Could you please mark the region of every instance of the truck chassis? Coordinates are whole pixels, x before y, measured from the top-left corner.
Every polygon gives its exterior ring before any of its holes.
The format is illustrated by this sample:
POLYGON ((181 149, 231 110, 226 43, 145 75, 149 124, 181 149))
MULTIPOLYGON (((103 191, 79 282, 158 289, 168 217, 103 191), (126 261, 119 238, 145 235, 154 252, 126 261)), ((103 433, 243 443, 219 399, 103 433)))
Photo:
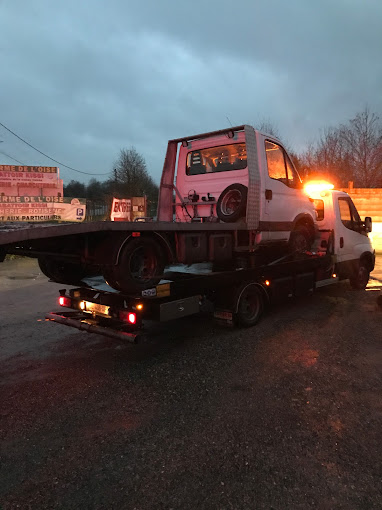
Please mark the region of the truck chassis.
POLYGON ((85 286, 68 290, 64 289, 60 290, 59 304, 72 310, 67 312, 52 312, 46 315, 47 319, 58 323, 125 341, 137 343, 145 336, 144 324, 146 320, 164 322, 195 314, 206 308, 213 312, 214 318, 225 325, 247 327, 254 326, 259 320, 270 304, 291 298, 313 293, 315 289, 338 282, 335 270, 335 259, 331 254, 306 253, 298 255, 298 260, 290 260, 290 255, 256 268, 198 274, 172 271, 165 273, 162 281, 153 288, 144 290, 139 294, 129 295, 114 291, 105 291, 85 286))

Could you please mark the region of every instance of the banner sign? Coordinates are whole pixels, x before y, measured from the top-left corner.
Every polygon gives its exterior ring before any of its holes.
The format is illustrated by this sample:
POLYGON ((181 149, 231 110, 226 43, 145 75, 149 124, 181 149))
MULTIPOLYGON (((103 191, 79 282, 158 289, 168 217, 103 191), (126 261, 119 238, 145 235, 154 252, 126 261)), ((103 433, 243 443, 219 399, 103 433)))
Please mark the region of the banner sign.
POLYGON ((84 221, 86 213, 86 199, 82 199, 63 197, 38 197, 16 196, 0 196, 0 221, 31 222, 57 221, 80 222, 84 221))
POLYGON ((46 174, 58 174, 58 167, 53 167, 31 166, 24 166, 4 165, 0 165, 0 172, 10 172, 14 173, 19 172, 31 173, 46 174))
POLYGON ((56 186, 58 185, 60 180, 57 178, 57 174, 32 172, 31 173, 13 172, 15 173, 0 170, 0 187, 8 187, 17 185, 20 186, 26 186, 30 185, 42 187, 47 187, 52 184, 56 186))
POLYGON ((113 198, 113 201, 111 211, 111 221, 132 221, 131 216, 132 206, 131 199, 123 199, 113 198))

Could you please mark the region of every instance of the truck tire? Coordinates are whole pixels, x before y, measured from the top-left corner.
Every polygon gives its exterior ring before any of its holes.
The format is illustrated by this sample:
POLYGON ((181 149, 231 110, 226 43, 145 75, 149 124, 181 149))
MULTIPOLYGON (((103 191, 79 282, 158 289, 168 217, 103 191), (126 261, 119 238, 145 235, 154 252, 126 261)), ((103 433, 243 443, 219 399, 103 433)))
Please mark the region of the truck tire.
POLYGON ((351 287, 355 290, 365 290, 369 280, 370 274, 369 270, 362 261, 360 261, 349 279, 351 287))
POLYGON ((297 225, 295 229, 291 232, 289 242, 289 251, 293 253, 301 253, 305 251, 309 251, 313 243, 313 237, 310 232, 308 228, 304 225, 297 225))
POLYGON ((38 262, 41 272, 51 280, 60 283, 64 283, 72 285, 76 285, 81 282, 81 280, 87 276, 85 269, 79 264, 64 261, 48 257, 39 257, 38 262))
POLYGON ((238 220, 242 217, 246 215, 247 195, 248 190, 246 186, 237 183, 229 186, 223 191, 219 197, 216 207, 217 215, 221 221, 230 223, 238 220))
POLYGON ((257 284, 252 283, 246 284, 239 289, 237 300, 237 311, 234 315, 235 322, 238 326, 245 327, 249 327, 253 326, 258 322, 262 315, 264 310, 264 293, 257 284))
POLYGON ((159 243, 150 237, 141 237, 131 239, 124 247, 119 259, 118 265, 114 268, 110 283, 113 287, 126 293, 131 293, 140 292, 148 288, 155 286, 162 278, 165 265, 165 257, 162 249, 159 243))

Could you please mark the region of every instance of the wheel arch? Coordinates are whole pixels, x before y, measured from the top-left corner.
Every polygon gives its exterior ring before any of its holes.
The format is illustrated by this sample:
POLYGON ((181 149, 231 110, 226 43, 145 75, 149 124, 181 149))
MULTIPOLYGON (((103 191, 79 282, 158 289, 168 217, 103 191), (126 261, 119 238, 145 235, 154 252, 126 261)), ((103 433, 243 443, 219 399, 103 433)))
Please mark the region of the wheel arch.
POLYGON ((373 254, 371 252, 367 251, 366 251, 362 253, 359 259, 360 264, 364 264, 365 266, 370 272, 373 271, 375 263, 373 254))
POLYGON ((306 213, 301 213, 297 215, 293 221, 292 231, 297 230, 295 229, 299 226, 303 226, 307 228, 310 232, 313 238, 315 237, 316 229, 315 223, 314 220, 310 214, 306 213))
MULTIPOLYGON (((159 243, 163 250, 167 260, 170 263, 174 261, 174 253, 170 243, 166 237, 162 234, 157 232, 149 232, 147 233, 140 233, 140 237, 150 238, 156 239, 159 243)), ((125 237, 120 244, 115 256, 114 264, 118 264, 120 259, 121 253, 124 247, 130 239, 134 237, 132 233, 131 233, 125 237)))
POLYGON ((238 307, 240 299, 243 293, 248 287, 253 286, 259 288, 263 296, 264 300, 263 302, 264 306, 268 306, 270 303, 270 297, 267 291, 263 285, 261 283, 257 282, 249 282, 240 286, 235 295, 235 302, 233 308, 233 312, 236 313, 238 312, 238 307))

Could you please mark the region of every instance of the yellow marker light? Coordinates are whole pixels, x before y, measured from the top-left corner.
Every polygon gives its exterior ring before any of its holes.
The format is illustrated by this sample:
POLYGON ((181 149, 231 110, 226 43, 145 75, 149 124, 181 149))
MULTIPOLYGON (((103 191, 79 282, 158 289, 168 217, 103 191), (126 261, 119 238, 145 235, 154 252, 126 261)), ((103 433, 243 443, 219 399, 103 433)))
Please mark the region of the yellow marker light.
POLYGON ((330 183, 323 181, 311 181, 304 185, 304 191, 309 195, 311 194, 329 190, 334 189, 334 185, 330 183))
POLYGON ((84 310, 86 305, 85 306, 85 301, 81 301, 79 304, 80 309, 83 310, 84 310))
POLYGON ((143 304, 138 304, 136 307, 137 310, 142 310, 143 308, 143 304))
POLYGON ((270 281, 269 280, 265 280, 265 282, 264 282, 266 286, 270 286, 270 281))

